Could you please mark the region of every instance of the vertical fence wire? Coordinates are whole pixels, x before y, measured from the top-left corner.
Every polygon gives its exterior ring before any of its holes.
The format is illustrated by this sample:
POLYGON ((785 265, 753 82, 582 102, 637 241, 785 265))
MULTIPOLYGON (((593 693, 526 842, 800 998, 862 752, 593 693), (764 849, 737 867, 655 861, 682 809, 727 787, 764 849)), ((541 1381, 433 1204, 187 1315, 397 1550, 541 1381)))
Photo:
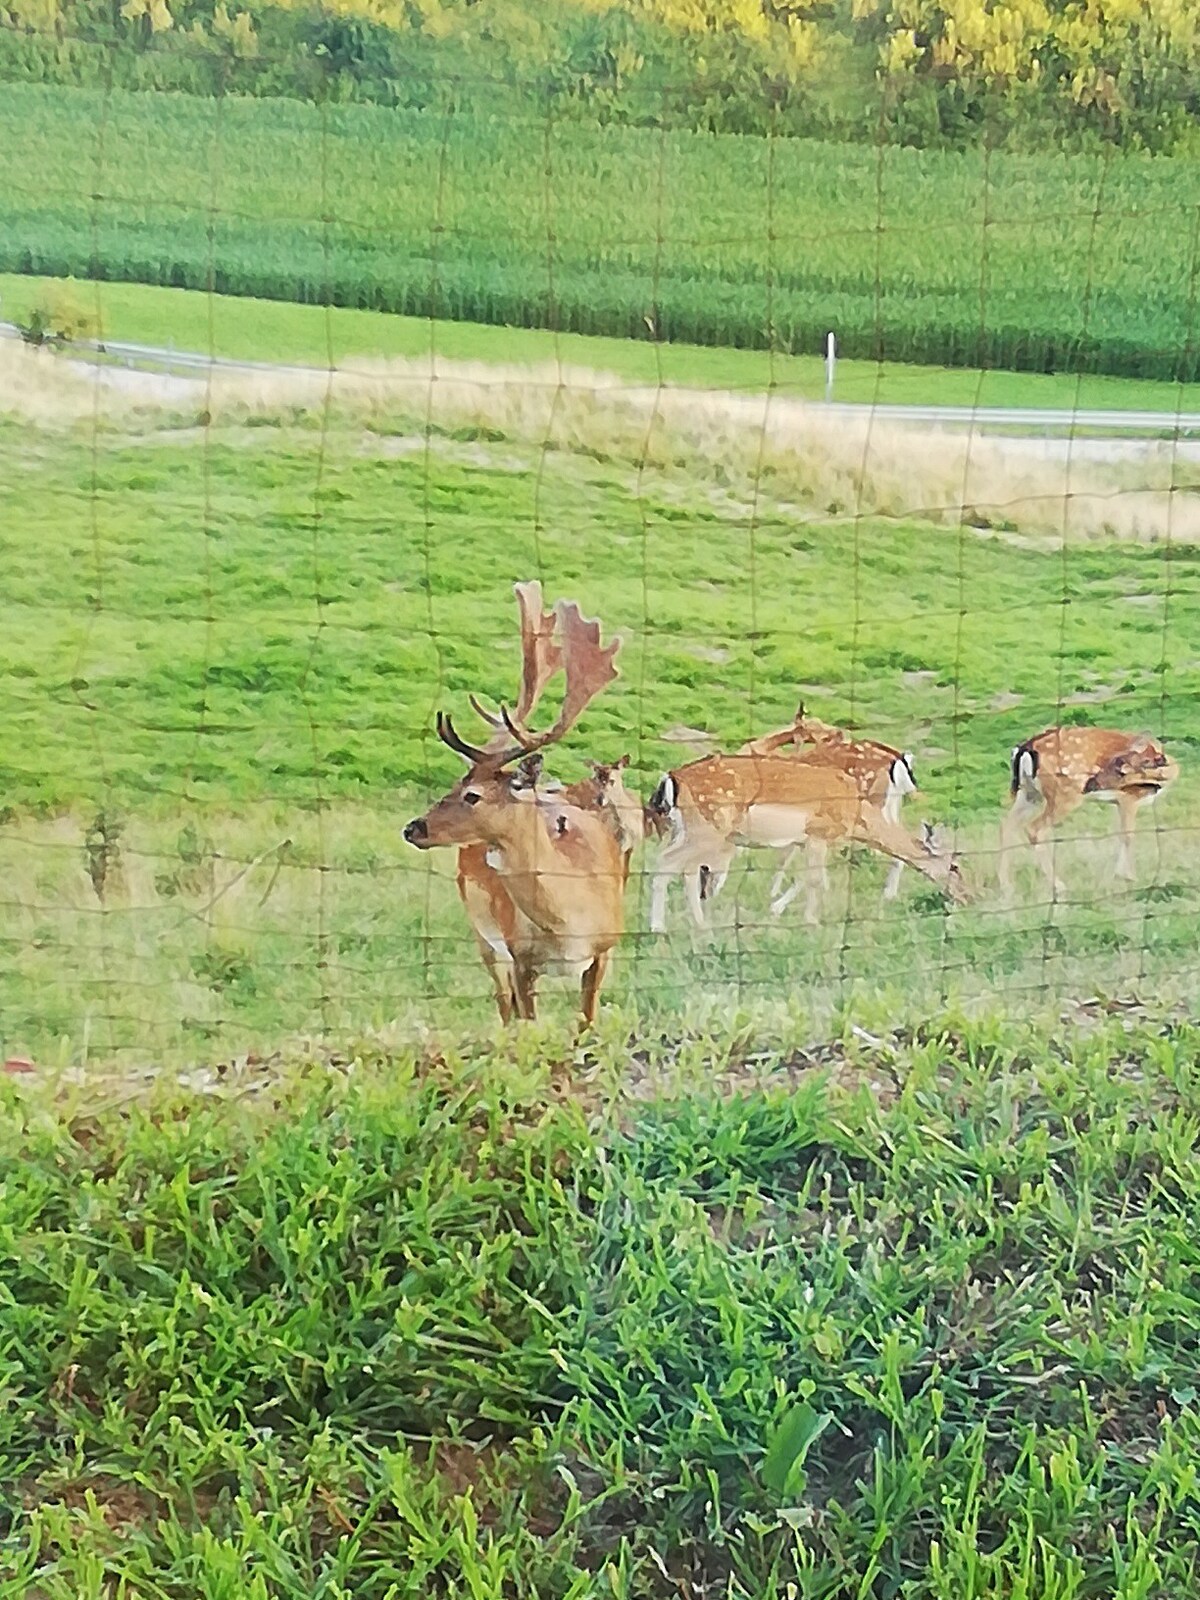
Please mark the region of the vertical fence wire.
MULTIPOLYGON (((745 166, 746 209, 727 219, 675 188, 689 173, 663 92, 640 130, 581 128, 548 93, 522 123, 529 170, 513 179, 528 208, 498 224, 469 157, 471 82, 378 158, 379 181, 428 202, 428 225, 360 210, 345 180, 368 154, 357 112, 326 101, 297 113, 311 211, 256 218, 242 174, 245 105, 215 94, 190 185, 152 203, 138 198, 110 60, 82 181, 92 305, 110 318, 116 249, 168 215, 202 237, 203 351, 135 356, 122 377, 102 356, 92 369, 85 470, 91 587, 85 613, 61 619, 73 663, 69 695, 89 750, 59 838, 22 819, 9 849, 73 851, 94 877, 92 903, 75 880, 22 878, 10 905, 80 966, 73 999, 40 1021, 36 996, 11 1000, 2 1041, 34 1050, 55 1033, 69 1055, 137 1053, 137 994, 158 1017, 149 1034, 179 1054, 386 1026, 398 1016, 463 1019, 490 1007, 489 985, 454 886, 452 851, 416 857, 401 829, 458 776, 432 732, 433 714, 475 694, 510 702, 519 662, 511 584, 533 576, 623 637, 623 679, 549 763, 570 780, 585 754, 605 761, 629 751, 642 800, 665 771, 764 732, 796 707, 913 753, 931 788, 903 811, 911 842, 926 803, 973 873, 974 905, 948 912, 912 871, 895 903, 879 899, 884 862, 844 851, 815 929, 768 904, 778 856, 748 848, 694 930, 673 884, 667 936, 647 932, 647 885, 662 841, 648 840, 632 881, 614 1003, 657 1014, 683 1013, 696 993, 734 1009, 794 1001, 827 1018, 875 993, 936 1007, 989 993, 1014 1006, 1081 988, 1152 984, 1158 943, 1179 945, 1181 811, 1172 795, 1138 856, 1149 882, 1110 893, 1107 831, 1088 817, 1047 848, 1076 878, 1062 895, 1030 872, 1014 907, 992 892, 1009 758, 1010 689, 1040 732, 1043 691, 980 681, 981 639, 1004 622, 978 574, 1023 574, 1027 649, 1044 657, 1052 724, 1143 722, 1153 673, 1157 738, 1176 735, 1188 668, 1173 631, 1193 592, 1181 519, 1194 477, 1184 439, 1200 245, 1200 208, 1190 207, 1185 339, 1168 448, 1154 459, 1165 483, 1153 557, 1133 542, 1127 565, 1159 595, 1158 659, 1127 663, 1136 692, 1091 700, 1082 663, 1108 656, 1079 630, 1103 628, 1103 588, 1124 570, 1116 533, 1087 544, 1081 508, 1098 497, 1094 441, 1076 420, 1025 483, 1019 452, 983 432, 990 396, 1003 394, 1002 263, 1031 222, 1004 183, 1005 150, 986 138, 977 161, 977 313, 970 378, 896 362, 898 241, 921 222, 904 216, 903 167, 881 121, 870 166, 873 216, 827 216, 801 188, 777 118, 754 144, 713 142, 713 161, 745 166), (153 479, 163 526, 192 533, 198 615, 174 618, 197 634, 187 713, 150 769, 134 770, 159 711, 135 698, 105 704, 104 661, 129 607, 121 496, 145 493, 135 472, 109 479, 112 453, 153 442, 151 418, 200 419, 196 494, 181 468, 153 479), (217 360, 238 347, 228 297, 234 258, 268 222, 297 243, 295 297, 320 319, 260 377, 217 360), (871 303, 867 358, 841 362, 859 410, 820 401, 820 351, 801 312, 821 227, 859 256, 871 303), (309 755, 303 783, 279 698, 249 696, 234 715, 219 687, 240 652, 251 680, 269 648, 231 642, 240 608, 296 661, 290 704, 309 755), (257 617, 226 550, 251 515, 284 592, 307 591, 304 622, 285 606, 257 617), (397 629, 423 635, 419 681, 404 681, 403 718, 383 700, 372 611, 391 592, 397 629), (969 400, 966 435, 884 410, 898 393, 936 397, 941 384, 969 400), (716 313, 705 324, 697 280, 720 306, 731 283, 762 311, 746 352, 736 316, 722 351, 716 313), (272 531, 293 516, 297 453, 305 460, 307 549, 275 556, 272 531), (387 274, 403 275, 411 321, 352 319, 393 298, 387 274), (120 893, 95 879, 120 852, 151 865, 120 893), (611 209, 610 163, 645 187, 627 213, 611 209), (884 491, 889 459, 912 455, 911 496, 884 491), (1045 487, 1061 467, 1053 555, 1045 550, 1045 487), (617 327, 624 306, 626 343, 585 344, 589 330, 617 327), (204 887, 178 888, 196 850, 207 859, 204 887), (242 453, 237 514, 230 509, 229 453, 242 453), (943 448, 954 470, 922 475, 921 458, 943 448), (935 539, 944 553, 929 573, 914 555, 935 539), (369 474, 394 473, 381 505, 369 474), (343 776, 365 750, 358 791, 343 776), (1012 482, 987 485, 1000 460, 1012 482), (707 352, 677 334, 711 336, 707 352), (1017 525, 996 528, 1008 500, 1017 525)), ((1088 215, 1065 218, 1060 267, 1047 244, 1047 273, 1080 287, 1071 417, 1094 392, 1084 365, 1104 299, 1105 232, 1127 203, 1110 152, 1090 159, 1088 215)), ((931 254, 958 238, 959 218, 927 218, 931 254)), ((1102 491, 1131 503, 1140 466, 1102 491)), ((838 334, 838 294, 820 324, 838 334)), ((288 324, 263 301, 262 323, 288 324)))

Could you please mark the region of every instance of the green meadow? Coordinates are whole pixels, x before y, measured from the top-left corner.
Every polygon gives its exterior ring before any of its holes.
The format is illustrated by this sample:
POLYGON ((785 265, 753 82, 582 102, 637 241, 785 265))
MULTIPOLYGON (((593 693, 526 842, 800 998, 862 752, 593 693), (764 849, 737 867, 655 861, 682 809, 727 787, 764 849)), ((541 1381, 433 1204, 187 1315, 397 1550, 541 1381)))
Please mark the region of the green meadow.
MULTIPOLYGON (((559 364, 586 368, 626 382, 823 399, 827 388, 822 356, 620 338, 424 318, 335 306, 323 307, 178 288, 0 273, 0 319, 23 324, 34 307, 62 296, 91 316, 107 339, 248 361, 353 366, 360 361, 434 356, 446 360, 533 367, 559 364)), ((1053 374, 841 358, 837 363, 833 399, 846 403, 966 406, 975 408, 1122 409, 1184 413, 1200 410, 1200 388, 1194 385, 1062 372, 1053 374)))
MULTIPOLYGON (((1188 994, 1200 881, 1192 867, 1191 757, 1200 739, 1200 573, 1189 541, 1050 535, 798 505, 799 481, 750 449, 751 479, 733 457, 702 475, 668 436, 634 461, 598 409, 564 415, 563 437, 537 448, 489 390, 496 426, 423 420, 405 405, 221 403, 206 421, 182 401, 92 418, 85 388, 81 416, 0 424, 0 514, 8 534, 0 652, 0 765, 4 802, 0 1043, 47 1059, 206 1059, 331 1032, 489 1022, 486 981, 452 886, 451 852, 422 857, 402 843, 402 825, 458 776, 459 761, 432 736, 433 713, 445 706, 470 730, 468 692, 511 697, 518 669, 512 582, 539 575, 549 596, 571 595, 622 639, 621 677, 551 764, 562 778, 627 752, 640 791, 712 741, 724 748, 789 719, 797 704, 913 750, 923 792, 913 809, 956 837, 978 895, 951 916, 928 887, 911 878, 899 905, 880 904, 881 862, 841 863, 819 931, 767 917, 763 860, 746 858, 699 939, 682 925, 664 941, 644 933, 644 858, 634 878, 628 935, 608 997, 618 1016, 706 1017, 744 1008, 828 1022, 849 1005, 914 1016, 943 1003, 1027 1005, 1097 988, 1188 994), (1112 885, 1108 813, 1083 813, 1063 849, 1070 897, 1052 906, 1031 874, 1013 908, 1001 907, 993 886, 996 829, 1014 743, 1058 719, 1146 727, 1164 735, 1185 765, 1177 790, 1143 819, 1138 886, 1112 885)), ((31 363, 41 382, 59 371, 47 356, 31 363)))

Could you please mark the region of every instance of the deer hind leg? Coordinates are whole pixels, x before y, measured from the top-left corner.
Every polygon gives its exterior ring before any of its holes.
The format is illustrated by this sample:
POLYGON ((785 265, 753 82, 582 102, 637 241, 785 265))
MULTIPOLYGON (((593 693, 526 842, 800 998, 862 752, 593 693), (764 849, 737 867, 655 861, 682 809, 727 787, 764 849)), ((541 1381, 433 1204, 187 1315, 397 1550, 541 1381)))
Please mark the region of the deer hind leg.
POLYGON ((609 960, 609 951, 599 953, 584 971, 581 982, 581 1006, 583 1027, 588 1028, 594 1025, 600 992, 609 960))
POLYGON ((798 895, 802 885, 806 888, 805 911, 805 920, 810 926, 819 923, 819 908, 822 895, 828 888, 828 845, 824 840, 812 839, 807 841, 804 873, 797 877, 786 891, 771 902, 771 913, 775 916, 780 916, 798 895))
POLYGON ((1057 874, 1055 859, 1055 842, 1052 836, 1052 828, 1060 818, 1052 818, 1051 807, 1047 805, 1028 825, 1027 834, 1036 859, 1045 877, 1050 894, 1055 898, 1067 894, 1066 884, 1057 874))
POLYGON ((723 864, 727 870, 727 849, 716 840, 697 840, 685 834, 667 844, 659 854, 653 870, 650 917, 650 932, 663 934, 666 930, 666 913, 667 893, 672 877, 683 876, 688 904, 693 920, 698 927, 704 927, 704 917, 701 899, 701 867, 708 867, 715 875, 723 864))
POLYGON ((1001 825, 998 858, 998 880, 1001 888, 1006 894, 1012 889, 1012 854, 1023 832, 1031 845, 1036 845, 1035 829, 1040 830, 1048 821, 1049 809, 1040 795, 1021 788, 1016 795, 1001 825))
MULTIPOLYGON (((893 859, 885 883, 882 898, 886 901, 894 900, 898 896, 900 880, 904 867, 903 860, 893 859)), ((904 795, 893 791, 888 794, 881 808, 882 814, 886 821, 897 826, 901 825, 901 803, 904 795)))
POLYGON ((1136 814, 1138 802, 1137 798, 1123 794, 1118 796, 1116 804, 1119 835, 1119 840, 1115 872, 1117 877, 1132 882, 1135 878, 1135 872, 1133 851, 1136 814))
POLYGON ((706 866, 702 869, 702 873, 707 875, 707 886, 702 888, 702 898, 710 900, 715 899, 721 892, 727 880, 729 871, 729 862, 727 859, 724 865, 715 870, 706 866))
POLYGON ((704 928, 706 924, 701 891, 702 876, 706 871, 708 880, 707 899, 714 898, 726 881, 734 853, 733 848, 714 836, 698 850, 703 859, 702 866, 686 872, 684 877, 687 902, 696 928, 704 928))

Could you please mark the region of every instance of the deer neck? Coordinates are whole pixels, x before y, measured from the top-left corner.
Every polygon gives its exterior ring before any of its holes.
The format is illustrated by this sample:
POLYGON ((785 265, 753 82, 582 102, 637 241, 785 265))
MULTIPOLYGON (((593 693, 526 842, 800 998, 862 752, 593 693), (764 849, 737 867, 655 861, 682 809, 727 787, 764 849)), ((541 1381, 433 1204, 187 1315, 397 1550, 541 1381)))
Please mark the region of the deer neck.
POLYGON ((860 827, 855 829, 853 836, 892 858, 904 862, 936 883, 945 883, 950 867, 949 858, 939 855, 932 855, 899 824, 878 811, 863 816, 860 827))
POLYGON ((609 840, 606 831, 588 814, 565 805, 557 816, 535 803, 524 803, 505 808, 492 829, 492 844, 498 856, 498 868, 515 903, 530 920, 548 932, 569 929, 579 904, 580 879, 593 879, 613 870, 596 846, 609 840))

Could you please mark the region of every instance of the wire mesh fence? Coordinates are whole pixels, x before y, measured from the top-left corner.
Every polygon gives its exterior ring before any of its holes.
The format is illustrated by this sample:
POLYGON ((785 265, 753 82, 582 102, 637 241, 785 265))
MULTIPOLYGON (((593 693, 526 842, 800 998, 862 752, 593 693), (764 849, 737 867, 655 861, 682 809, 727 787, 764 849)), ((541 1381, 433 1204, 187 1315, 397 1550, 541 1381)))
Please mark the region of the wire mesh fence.
MULTIPOLYGON (((846 1007, 898 1017, 961 1002, 1017 1010, 1098 993, 1189 1000, 1200 897, 1190 796, 1197 681, 1195 298, 1200 184, 1191 170, 1104 154, 1032 157, 985 146, 968 154, 820 145, 783 136, 706 136, 673 127, 664 91, 635 126, 591 126, 532 93, 522 115, 475 112, 476 83, 426 111, 246 98, 145 95, 112 84, 96 88, 5 84, 0 113, 9 160, 0 205, 0 314, 26 334, 1 343, 6 571, 0 683, 1 1042, 9 1055, 208 1056, 305 1037, 491 1016, 486 933, 455 887, 456 844, 421 854, 402 835, 465 771, 434 734, 439 709, 482 743, 467 695, 513 704, 522 660, 512 584, 535 579, 621 640, 619 674, 547 758, 540 788, 549 847, 569 854, 581 829, 552 787, 625 755, 639 814, 666 774, 809 716, 908 756, 918 787, 899 814, 913 871, 884 899, 890 845, 789 792, 770 817, 757 770, 738 815, 700 811, 714 841, 704 887, 717 889, 719 843, 733 867, 695 929, 676 885, 663 932, 650 930, 652 881, 663 851, 696 820, 667 803, 634 853, 606 1002, 626 1019, 789 1014, 825 1021, 846 1007), (1000 822, 1012 798, 1014 748, 1050 727, 1118 729, 1124 746, 1089 746, 1076 797, 1118 755, 1039 863, 1018 839, 1011 891, 998 887, 1000 822), (775 845, 829 843, 827 882, 811 852, 793 864, 810 892, 774 915, 775 845), (959 905, 931 866, 954 853, 966 887, 959 905), (1138 802, 1132 876, 1113 829, 1138 802), (54 339, 67 297, 76 316, 70 341, 54 339), (829 399, 824 354, 831 331, 839 352, 829 399), (1164 750, 1183 770, 1164 786, 1164 750)), ((1064 762, 1043 746, 1038 770, 1017 770, 1017 800, 1035 821, 1064 762)), ((520 871, 480 835, 522 916, 520 871)), ((566 900, 587 899, 587 875, 571 857, 566 900)), ((771 758, 803 768, 812 745, 771 758)))

